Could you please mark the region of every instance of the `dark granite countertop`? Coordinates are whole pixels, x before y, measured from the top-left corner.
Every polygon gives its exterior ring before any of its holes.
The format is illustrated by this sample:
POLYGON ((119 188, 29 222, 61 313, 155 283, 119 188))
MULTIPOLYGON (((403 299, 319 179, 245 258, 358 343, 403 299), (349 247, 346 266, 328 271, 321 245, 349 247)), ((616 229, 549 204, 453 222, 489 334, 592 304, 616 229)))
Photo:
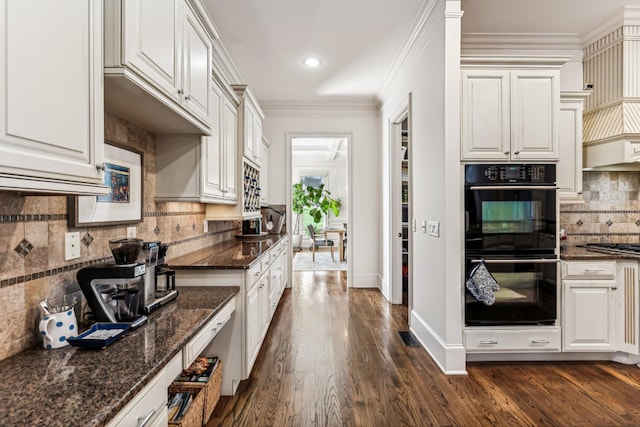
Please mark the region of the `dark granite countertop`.
POLYGON ((565 260, 606 260, 629 259, 640 260, 640 256, 636 256, 628 254, 618 254, 602 252, 591 249, 587 249, 586 247, 574 246, 570 246, 560 251, 560 259, 565 260))
POLYGON ((178 257, 167 260, 168 267, 174 269, 248 269, 261 256, 282 239, 286 237, 286 234, 282 235, 268 235, 261 239, 251 240, 242 240, 238 239, 230 240, 178 257))
POLYGON ((121 410, 189 341, 219 309, 239 291, 239 286, 223 287, 180 287, 177 299, 149 315, 147 324, 131 332, 105 349, 99 350, 82 349, 69 346, 54 350, 45 350, 41 346, 28 349, 0 362, 0 394, 3 400, 0 406, 0 425, 5 426, 103 426, 121 410))

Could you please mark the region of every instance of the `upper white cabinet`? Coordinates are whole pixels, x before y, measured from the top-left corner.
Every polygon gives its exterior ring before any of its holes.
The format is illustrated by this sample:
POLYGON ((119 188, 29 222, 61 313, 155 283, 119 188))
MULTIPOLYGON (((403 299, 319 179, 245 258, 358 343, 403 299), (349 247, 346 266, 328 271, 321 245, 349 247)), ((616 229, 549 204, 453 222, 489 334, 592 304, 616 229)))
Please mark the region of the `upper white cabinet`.
POLYGON ((461 131, 462 145, 462 160, 531 161, 557 161, 559 157, 558 135, 559 131, 558 119, 560 108, 560 66, 567 58, 462 57, 462 127, 461 131))
POLYGON ((105 103, 107 109, 156 133, 183 133, 210 134, 212 125, 209 119, 210 99, 209 95, 212 70, 212 40, 215 36, 204 23, 209 19, 200 11, 196 12, 193 6, 198 3, 182 0, 105 0, 105 84, 107 88, 105 103))
POLYGON ((241 145, 243 149, 243 155, 247 161, 260 169, 261 163, 262 131, 262 123, 264 115, 257 101, 252 93, 246 85, 232 85, 241 101, 238 120, 239 122, 239 135, 242 141, 241 145))
POLYGON ((588 92, 561 92, 561 102, 559 118, 560 139, 559 144, 560 154, 557 167, 557 181, 559 189, 559 203, 583 203, 582 193, 583 139, 582 134, 584 101, 589 94, 588 92))
POLYGON ((105 194, 107 189, 102 183, 101 164, 103 160, 104 128, 102 73, 102 5, 100 1, 81 2, 70 0, 37 3, 20 0, 6 0, 0 7, 0 125, 0 189, 6 189, 53 193, 84 194, 105 194))
POLYGON ((260 195, 262 204, 268 204, 268 191, 269 161, 269 149, 270 145, 267 139, 263 137, 261 145, 261 191, 260 195))
POLYGON ((211 84, 210 107, 210 121, 213 126, 212 136, 184 135, 158 135, 156 141, 157 154, 156 169, 157 188, 156 201, 188 201, 206 203, 236 204, 238 199, 237 144, 237 112, 239 101, 232 90, 215 76, 211 84))

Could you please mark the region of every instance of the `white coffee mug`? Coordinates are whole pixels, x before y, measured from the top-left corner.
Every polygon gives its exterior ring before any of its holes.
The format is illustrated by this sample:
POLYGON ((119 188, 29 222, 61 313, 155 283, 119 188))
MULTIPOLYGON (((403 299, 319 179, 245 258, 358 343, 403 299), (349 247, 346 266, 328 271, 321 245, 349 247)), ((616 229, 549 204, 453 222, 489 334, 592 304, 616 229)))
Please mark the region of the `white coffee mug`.
POLYGON ((54 349, 63 347, 68 345, 67 338, 78 336, 78 330, 77 321, 74 310, 68 310, 63 312, 50 314, 42 318, 39 324, 39 330, 43 340, 43 346, 47 349, 54 349))

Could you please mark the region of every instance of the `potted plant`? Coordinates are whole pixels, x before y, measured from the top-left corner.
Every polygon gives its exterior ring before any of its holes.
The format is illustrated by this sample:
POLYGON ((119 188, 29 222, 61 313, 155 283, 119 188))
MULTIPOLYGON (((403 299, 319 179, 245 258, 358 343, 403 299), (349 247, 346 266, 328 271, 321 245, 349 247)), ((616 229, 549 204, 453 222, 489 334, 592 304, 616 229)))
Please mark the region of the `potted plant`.
POLYGON ((317 187, 311 187, 304 185, 301 181, 293 185, 292 200, 292 211, 296 214, 296 218, 292 240, 292 244, 294 248, 300 248, 302 242, 303 236, 300 232, 300 227, 301 219, 305 209, 308 209, 311 216, 315 224, 319 223, 324 215, 327 215, 330 210, 336 217, 340 215, 341 203, 340 199, 335 199, 331 197, 331 193, 324 188, 324 184, 321 184, 317 187))

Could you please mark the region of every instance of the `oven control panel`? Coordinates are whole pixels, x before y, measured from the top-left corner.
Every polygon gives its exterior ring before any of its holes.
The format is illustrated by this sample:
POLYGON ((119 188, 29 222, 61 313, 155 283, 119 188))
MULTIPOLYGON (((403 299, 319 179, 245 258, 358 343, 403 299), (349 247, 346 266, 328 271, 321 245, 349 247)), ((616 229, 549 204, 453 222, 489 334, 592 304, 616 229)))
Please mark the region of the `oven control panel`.
POLYGON ((528 184, 543 185, 555 185, 556 177, 555 164, 467 164, 465 167, 465 184, 492 184, 496 185, 513 184, 517 184, 524 185, 528 184))

